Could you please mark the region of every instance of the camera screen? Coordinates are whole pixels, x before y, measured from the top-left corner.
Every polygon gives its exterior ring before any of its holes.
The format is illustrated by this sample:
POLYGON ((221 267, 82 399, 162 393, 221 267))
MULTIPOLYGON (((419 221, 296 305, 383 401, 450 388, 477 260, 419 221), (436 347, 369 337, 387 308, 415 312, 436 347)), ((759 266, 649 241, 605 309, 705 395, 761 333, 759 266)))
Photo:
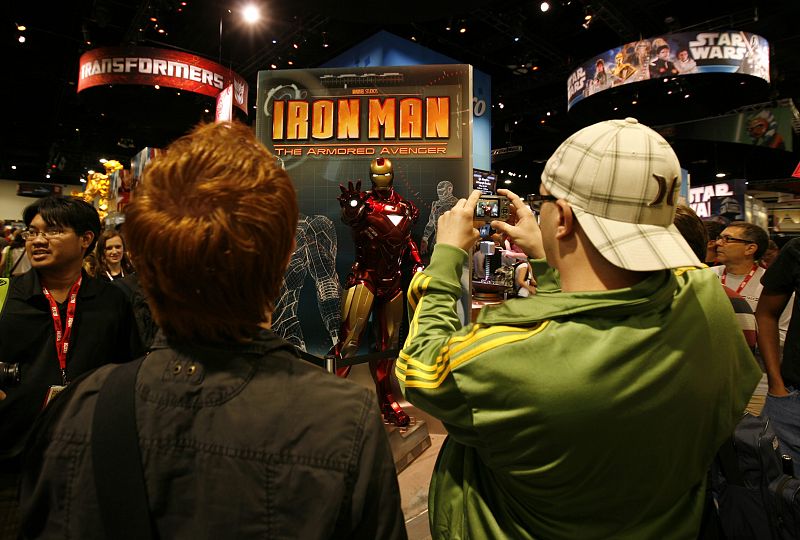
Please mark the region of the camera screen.
POLYGON ((476 208, 476 217, 489 217, 494 218, 499 217, 500 213, 499 206, 499 201, 496 199, 479 199, 476 208))

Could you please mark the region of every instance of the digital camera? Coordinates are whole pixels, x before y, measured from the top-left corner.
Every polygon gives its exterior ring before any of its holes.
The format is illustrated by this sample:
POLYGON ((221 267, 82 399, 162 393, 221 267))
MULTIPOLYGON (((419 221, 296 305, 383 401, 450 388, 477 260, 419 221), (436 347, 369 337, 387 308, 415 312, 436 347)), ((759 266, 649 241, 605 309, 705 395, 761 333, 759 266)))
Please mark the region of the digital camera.
POLYGON ((14 386, 18 385, 21 379, 19 364, 15 363, 8 363, 0 362, 0 388, 10 386, 14 386))
POLYGON ((509 201, 507 197, 495 195, 482 195, 476 205, 474 217, 475 221, 480 221, 489 222, 493 220, 503 221, 507 221, 509 216, 509 201))

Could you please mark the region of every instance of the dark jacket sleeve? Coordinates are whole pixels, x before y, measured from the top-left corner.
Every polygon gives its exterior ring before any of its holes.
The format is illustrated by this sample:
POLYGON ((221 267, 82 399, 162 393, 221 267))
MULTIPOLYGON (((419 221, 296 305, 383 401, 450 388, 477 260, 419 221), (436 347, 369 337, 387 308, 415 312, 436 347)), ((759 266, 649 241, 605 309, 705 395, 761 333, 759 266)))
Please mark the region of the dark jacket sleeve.
POLYGON ((397 476, 391 451, 374 393, 366 392, 366 400, 360 424, 363 428, 360 444, 360 451, 355 454, 353 487, 350 514, 350 522, 353 526, 344 536, 353 539, 372 539, 403 540, 407 538, 401 504, 397 476))

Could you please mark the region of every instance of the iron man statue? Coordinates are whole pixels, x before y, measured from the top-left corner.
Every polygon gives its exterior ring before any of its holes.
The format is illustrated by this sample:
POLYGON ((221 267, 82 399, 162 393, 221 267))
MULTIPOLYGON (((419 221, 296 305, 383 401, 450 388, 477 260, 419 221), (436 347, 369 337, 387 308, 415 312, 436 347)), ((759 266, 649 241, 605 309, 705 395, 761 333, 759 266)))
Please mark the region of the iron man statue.
MULTIPOLYGON (((351 228, 356 254, 355 260, 346 281, 342 305, 342 321, 339 340, 330 353, 339 359, 355 355, 372 312, 376 351, 384 351, 398 347, 400 325, 402 321, 404 296, 401 283, 401 262, 407 253, 414 263, 414 273, 424 268, 416 244, 411 238, 411 230, 420 213, 414 204, 406 200, 393 189, 393 166, 388 158, 376 158, 370 164, 371 192, 362 192, 360 180, 355 187, 348 181, 348 188, 339 185, 342 192, 338 199, 342 208, 342 221, 351 228)), ((394 359, 388 358, 370 361, 370 370, 375 383, 382 414, 387 421, 401 427, 409 424, 409 418, 394 398, 391 381, 394 359)), ((337 368, 337 376, 347 377, 351 366, 337 368)))

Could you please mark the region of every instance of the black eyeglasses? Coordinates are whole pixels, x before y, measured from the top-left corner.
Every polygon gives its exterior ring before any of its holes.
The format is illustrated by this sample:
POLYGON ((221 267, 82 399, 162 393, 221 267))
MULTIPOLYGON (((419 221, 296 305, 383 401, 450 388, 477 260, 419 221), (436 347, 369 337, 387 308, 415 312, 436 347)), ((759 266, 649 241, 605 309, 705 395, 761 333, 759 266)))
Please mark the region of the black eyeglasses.
POLYGON ((547 195, 534 194, 526 196, 527 202, 533 212, 540 213, 542 204, 546 202, 554 202, 558 200, 558 197, 547 195))
POLYGON ((720 235, 717 240, 724 244, 731 243, 735 243, 754 244, 754 242, 744 239, 733 237, 729 235, 720 235))

